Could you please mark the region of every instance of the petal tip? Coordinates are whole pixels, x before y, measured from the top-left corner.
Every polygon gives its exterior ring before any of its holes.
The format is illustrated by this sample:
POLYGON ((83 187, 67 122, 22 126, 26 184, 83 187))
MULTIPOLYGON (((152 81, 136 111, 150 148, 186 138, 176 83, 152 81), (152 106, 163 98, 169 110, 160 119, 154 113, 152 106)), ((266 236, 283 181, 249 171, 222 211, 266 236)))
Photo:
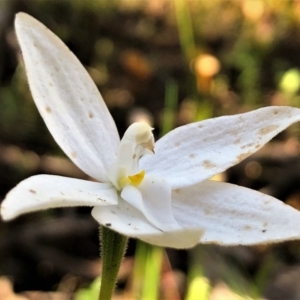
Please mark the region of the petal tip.
POLYGON ((26 28, 36 28, 34 29, 45 27, 41 22, 29 15, 23 12, 20 12, 16 14, 15 19, 15 29, 17 34, 17 36, 20 31, 22 32, 22 30, 26 30, 26 28))
POLYGON ((22 12, 18 12, 15 17, 15 21, 16 25, 17 23, 19 24, 29 22, 33 20, 35 20, 35 19, 26 13, 22 12))
POLYGON ((15 15, 15 25, 17 29, 18 27, 30 22, 33 18, 29 15, 23 12, 20 12, 15 15))
POLYGON ((15 215, 10 212, 9 211, 5 205, 4 207, 3 203, 0 207, 0 215, 2 220, 4 221, 8 221, 13 219, 14 217, 15 219, 15 215))

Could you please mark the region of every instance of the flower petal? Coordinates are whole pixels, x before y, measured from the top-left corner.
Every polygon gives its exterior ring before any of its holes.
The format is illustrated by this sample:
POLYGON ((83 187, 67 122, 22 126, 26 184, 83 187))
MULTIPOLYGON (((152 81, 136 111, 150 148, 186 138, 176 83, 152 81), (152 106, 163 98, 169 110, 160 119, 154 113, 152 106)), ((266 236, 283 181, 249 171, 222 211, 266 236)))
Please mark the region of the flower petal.
POLYGON ((148 174, 152 174, 165 179, 171 184, 172 188, 178 188, 195 184, 209 178, 214 175, 221 172, 238 163, 259 149, 272 138, 290 125, 300 120, 300 109, 289 107, 274 107, 263 108, 250 112, 238 115, 221 117, 190 124, 177 128, 166 135, 156 143, 155 150, 156 155, 143 157, 140 162, 140 167, 146 170, 148 174))
POLYGON ((166 232, 163 232, 150 224, 143 214, 128 203, 120 198, 118 206, 103 206, 94 207, 92 211, 92 216, 101 224, 128 237, 138 238, 150 244, 151 244, 163 247, 168 247, 182 249, 192 247, 199 243, 200 238, 203 233, 203 229, 195 229, 183 228, 166 232))
POLYGON ((158 234, 147 235, 137 236, 136 237, 149 244, 156 245, 156 246, 173 248, 180 249, 184 249, 191 248, 198 244, 204 231, 201 229, 185 228, 181 228, 181 229, 165 232, 158 234))
POLYGON ((144 214, 144 215, 151 224, 156 227, 162 231, 168 231, 177 229, 181 228, 176 221, 173 215, 171 204, 171 189, 166 181, 152 176, 146 176, 143 181, 138 187, 138 188, 131 185, 128 185, 124 187, 121 193, 122 198, 144 214))
POLYGON ((108 184, 82 180, 65 177, 48 175, 37 175, 24 180, 8 193, 1 206, 1 215, 4 220, 9 220, 14 218, 21 214, 38 210, 57 207, 74 206, 83 206, 108 205, 117 204, 118 198, 115 188, 108 184))
POLYGON ((175 217, 179 223, 184 227, 188 227, 195 226, 204 228, 204 234, 201 239, 201 243, 213 243, 221 245, 250 245, 264 243, 276 242, 296 239, 300 239, 300 212, 272 197, 250 189, 222 182, 204 181, 202 183, 173 191, 172 202, 175 217))
POLYGON ((42 24, 25 13, 18 13, 15 22, 16 31, 23 55, 30 87, 35 102, 49 130, 59 145, 72 161, 86 173, 100 181, 107 181, 107 169, 115 159, 119 143, 119 136, 114 122, 96 86, 85 69, 71 51, 67 48, 63 42, 42 24))

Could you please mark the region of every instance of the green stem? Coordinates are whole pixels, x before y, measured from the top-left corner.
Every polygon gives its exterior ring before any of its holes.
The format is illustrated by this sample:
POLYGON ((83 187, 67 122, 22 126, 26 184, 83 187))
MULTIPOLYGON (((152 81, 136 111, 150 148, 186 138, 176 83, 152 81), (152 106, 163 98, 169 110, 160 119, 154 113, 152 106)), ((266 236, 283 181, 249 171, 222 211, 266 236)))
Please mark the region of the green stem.
POLYGON ((149 246, 145 243, 140 240, 136 240, 136 247, 134 257, 134 266, 132 284, 131 293, 132 299, 141 299, 141 293, 143 289, 143 286, 145 282, 145 260, 147 259, 149 250, 149 246))
POLYGON ((158 296, 159 292, 161 273, 162 264, 164 251, 163 248, 157 247, 150 245, 145 244, 148 249, 148 254, 146 257, 145 265, 144 282, 143 288, 142 295, 141 299, 154 300, 159 298, 158 296))
POLYGON ((112 297, 114 291, 118 273, 120 266, 126 250, 127 242, 127 237, 124 236, 103 226, 100 229, 101 249, 102 263, 102 267, 101 284, 100 289, 99 300, 110 300, 112 297))

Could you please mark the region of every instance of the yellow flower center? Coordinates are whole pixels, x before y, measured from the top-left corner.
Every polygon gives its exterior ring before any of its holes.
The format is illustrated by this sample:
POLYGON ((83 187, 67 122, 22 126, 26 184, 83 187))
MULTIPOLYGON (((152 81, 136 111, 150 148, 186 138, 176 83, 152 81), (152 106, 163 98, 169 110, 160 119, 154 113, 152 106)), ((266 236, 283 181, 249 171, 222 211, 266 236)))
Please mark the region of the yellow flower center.
POLYGON ((140 185, 143 180, 145 175, 145 171, 143 170, 138 173, 134 175, 129 176, 121 178, 119 182, 120 187, 123 188, 126 184, 130 184, 136 187, 140 185))
POLYGON ((139 165, 139 161, 142 156, 149 154, 154 154, 154 138, 152 132, 153 128, 151 128, 148 124, 144 123, 137 122, 130 125, 120 142, 119 148, 116 159, 109 168, 108 173, 108 178, 118 191, 120 191, 127 185, 131 185, 135 187, 139 186, 143 180, 145 176, 145 171, 143 170, 140 171, 139 165))

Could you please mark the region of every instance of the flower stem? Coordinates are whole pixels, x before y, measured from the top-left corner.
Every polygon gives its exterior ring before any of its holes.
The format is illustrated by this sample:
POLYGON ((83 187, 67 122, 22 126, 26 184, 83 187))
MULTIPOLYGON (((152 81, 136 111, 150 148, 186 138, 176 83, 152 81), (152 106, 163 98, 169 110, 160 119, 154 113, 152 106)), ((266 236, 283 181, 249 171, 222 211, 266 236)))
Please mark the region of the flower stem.
POLYGON ((101 225, 100 229, 101 249, 102 263, 102 267, 101 284, 100 289, 99 300, 111 300, 114 290, 120 265, 126 250, 127 242, 127 237, 124 236, 101 225))

